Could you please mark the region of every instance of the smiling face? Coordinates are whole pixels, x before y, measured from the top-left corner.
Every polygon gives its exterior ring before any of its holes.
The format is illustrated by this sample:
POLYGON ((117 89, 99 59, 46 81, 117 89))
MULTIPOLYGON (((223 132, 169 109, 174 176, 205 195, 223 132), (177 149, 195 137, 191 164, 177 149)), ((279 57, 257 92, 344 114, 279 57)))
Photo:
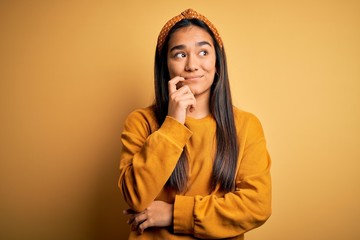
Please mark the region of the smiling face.
POLYGON ((214 80, 216 69, 215 65, 216 63, 216 54, 213 39, 207 31, 195 25, 190 25, 190 26, 178 29, 172 35, 168 44, 167 63, 170 76, 171 79, 178 75, 186 79, 180 84, 184 85, 188 85, 190 89, 196 98, 201 97, 209 98, 211 86, 214 80))

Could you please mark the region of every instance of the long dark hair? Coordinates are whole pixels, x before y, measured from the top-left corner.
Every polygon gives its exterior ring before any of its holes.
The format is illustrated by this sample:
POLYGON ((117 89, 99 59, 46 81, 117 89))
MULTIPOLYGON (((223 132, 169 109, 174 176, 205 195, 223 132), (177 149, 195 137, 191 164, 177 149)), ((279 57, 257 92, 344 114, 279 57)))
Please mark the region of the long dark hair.
MULTIPOLYGON (((216 53, 216 72, 214 81, 211 87, 210 100, 210 111, 216 122, 216 142, 217 144, 216 153, 213 165, 211 188, 215 189, 218 184, 221 190, 228 192, 234 190, 234 181, 239 148, 234 120, 234 115, 229 83, 225 51, 218 44, 213 33, 207 25, 202 21, 198 19, 183 19, 174 25, 166 38, 163 46, 161 50, 156 49, 155 60, 154 82, 155 88, 155 99, 153 107, 159 126, 163 123, 168 113, 169 94, 168 89, 168 82, 170 78, 167 63, 168 42, 174 32, 178 29, 192 25, 197 26, 207 31, 213 39, 216 53)), ((172 174, 166 183, 166 187, 173 189, 177 192, 181 192, 186 189, 187 181, 188 163, 186 149, 185 147, 172 174)))

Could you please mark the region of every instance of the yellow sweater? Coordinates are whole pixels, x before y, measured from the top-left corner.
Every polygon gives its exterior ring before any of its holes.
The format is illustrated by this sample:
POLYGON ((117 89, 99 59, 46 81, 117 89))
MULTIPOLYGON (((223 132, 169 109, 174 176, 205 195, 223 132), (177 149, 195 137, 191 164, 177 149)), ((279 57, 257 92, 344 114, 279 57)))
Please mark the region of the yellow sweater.
POLYGON ((157 123, 151 108, 140 109, 131 113, 126 120, 121 138, 123 146, 121 153, 119 187, 126 201, 131 208, 137 211, 143 211, 153 200, 161 200, 174 204, 173 221, 173 226, 168 228, 148 228, 141 236, 133 230, 128 239, 226 239, 244 239, 244 233, 263 224, 269 217, 271 213, 271 192, 270 161, 261 124, 255 116, 234 107, 235 121, 240 148, 236 173, 235 185, 236 189, 232 192, 225 193, 216 189, 211 191, 210 186, 215 148, 214 143, 216 127, 215 119, 210 115, 202 119, 187 118, 184 126, 168 115, 160 128, 157 123), (164 190, 164 185, 174 169, 185 145, 188 151, 189 170, 188 175, 188 188, 184 193, 178 194, 164 190))

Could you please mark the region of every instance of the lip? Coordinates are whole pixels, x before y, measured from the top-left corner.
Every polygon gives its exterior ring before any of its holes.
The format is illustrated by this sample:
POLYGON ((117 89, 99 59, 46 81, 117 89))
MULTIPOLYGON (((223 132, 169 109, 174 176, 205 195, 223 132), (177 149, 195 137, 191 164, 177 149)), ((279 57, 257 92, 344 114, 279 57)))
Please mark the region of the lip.
POLYGON ((205 75, 197 75, 195 76, 189 76, 185 77, 184 76, 185 80, 190 81, 195 81, 200 79, 205 75))

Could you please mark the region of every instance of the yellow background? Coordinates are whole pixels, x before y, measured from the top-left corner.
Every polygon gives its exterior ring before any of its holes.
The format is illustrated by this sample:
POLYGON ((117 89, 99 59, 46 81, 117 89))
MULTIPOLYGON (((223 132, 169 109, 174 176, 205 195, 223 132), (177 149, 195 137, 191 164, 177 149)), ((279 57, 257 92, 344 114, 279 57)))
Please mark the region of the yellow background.
POLYGON ((153 97, 153 61, 157 35, 166 21, 186 8, 191 7, 208 17, 217 27, 224 41, 227 54, 234 103, 239 107, 256 114, 263 124, 273 162, 273 215, 265 225, 247 234, 247 239, 297 240, 310 239, 319 240, 326 239, 351 240, 360 239, 360 162, 360 2, 355 0, 256 1, 77 1, 0 1, 0 239, 65 239, 69 240, 124 239, 128 230, 121 212, 125 207, 117 187, 119 152, 121 147, 119 139, 124 119, 132 109, 149 105, 153 97))

